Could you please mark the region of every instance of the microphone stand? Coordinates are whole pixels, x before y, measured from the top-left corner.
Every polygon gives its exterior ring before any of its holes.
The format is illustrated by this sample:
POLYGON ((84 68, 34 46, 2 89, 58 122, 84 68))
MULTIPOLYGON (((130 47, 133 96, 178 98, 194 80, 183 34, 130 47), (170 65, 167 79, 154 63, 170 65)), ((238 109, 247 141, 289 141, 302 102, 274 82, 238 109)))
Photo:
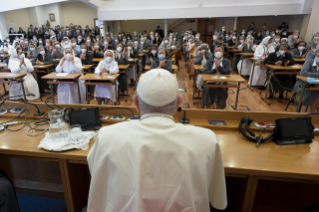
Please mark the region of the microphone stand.
MULTIPOLYGON (((183 113, 184 111, 183 115, 183 118, 179 118, 179 122, 181 123, 188 124, 190 123, 189 119, 186 119, 186 112, 184 109, 183 113)), ((182 109, 180 106, 177 111, 179 112, 183 110, 182 109)))
POLYGON ((19 101, 22 103, 32 105, 36 107, 37 108, 37 112, 36 112, 32 115, 37 116, 41 116, 45 114, 45 112, 41 112, 36 104, 31 103, 27 101, 19 101))

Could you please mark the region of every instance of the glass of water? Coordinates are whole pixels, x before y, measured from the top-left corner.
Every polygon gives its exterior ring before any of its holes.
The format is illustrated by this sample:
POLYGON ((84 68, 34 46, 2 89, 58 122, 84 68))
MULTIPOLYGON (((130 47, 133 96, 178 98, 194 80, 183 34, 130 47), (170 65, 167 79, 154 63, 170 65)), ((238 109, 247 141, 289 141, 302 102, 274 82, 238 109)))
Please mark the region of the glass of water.
POLYGON ((81 130, 81 125, 75 124, 70 126, 70 136, 74 144, 78 144, 82 142, 84 138, 83 137, 82 128, 81 130))

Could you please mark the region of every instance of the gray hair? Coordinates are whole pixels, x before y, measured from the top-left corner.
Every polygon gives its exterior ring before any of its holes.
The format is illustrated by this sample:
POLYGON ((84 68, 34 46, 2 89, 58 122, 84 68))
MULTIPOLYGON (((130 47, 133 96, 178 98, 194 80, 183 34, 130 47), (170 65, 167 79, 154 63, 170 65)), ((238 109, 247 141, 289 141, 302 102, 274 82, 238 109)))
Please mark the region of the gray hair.
POLYGON ((38 46, 37 49, 40 50, 40 48, 46 49, 45 48, 45 47, 41 45, 42 46, 38 46))
POLYGON ((140 98, 138 94, 137 93, 137 97, 141 114, 150 113, 159 113, 170 114, 174 114, 176 112, 176 108, 178 97, 177 95, 176 99, 173 102, 167 105, 160 107, 155 107, 150 105, 146 103, 140 98))

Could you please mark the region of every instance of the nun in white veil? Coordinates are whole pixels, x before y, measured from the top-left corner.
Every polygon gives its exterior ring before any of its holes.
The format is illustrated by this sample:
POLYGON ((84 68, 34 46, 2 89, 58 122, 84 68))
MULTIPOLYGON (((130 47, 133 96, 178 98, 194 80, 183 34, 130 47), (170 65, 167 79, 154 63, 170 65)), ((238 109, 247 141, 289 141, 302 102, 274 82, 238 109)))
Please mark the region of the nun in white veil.
MULTIPOLYGON (((103 74, 108 74, 112 75, 113 74, 117 74, 119 71, 118 64, 114 59, 114 54, 112 50, 106 50, 104 53, 104 60, 100 61, 97 67, 96 68, 94 73, 98 75, 103 74)), ((94 95, 99 104, 101 104, 103 99, 104 99, 104 104, 108 104, 108 101, 111 100, 116 103, 116 96, 115 89, 114 85, 110 86, 111 85, 97 85, 95 89, 95 95, 94 95)))
POLYGON ((61 42, 61 45, 63 49, 70 48, 71 48, 71 43, 68 37, 64 37, 63 40, 63 42, 61 42))
MULTIPOLYGON (((81 99, 79 100, 78 92, 78 88, 76 84, 59 84, 58 87, 58 103, 63 104, 72 104, 85 103, 85 99, 86 89, 83 81, 79 80, 80 96, 81 99)), ((82 73, 82 63, 80 59, 76 57, 74 53, 71 48, 66 48, 64 53, 64 57, 61 59, 59 64, 56 68, 56 72, 59 73, 82 73)))
MULTIPOLYGON (((35 96, 29 96, 28 95, 27 100, 34 100, 39 98, 40 97, 39 88, 37 82, 31 73, 35 70, 34 69, 30 60, 24 57, 24 54, 21 48, 15 49, 12 46, 10 49, 10 57, 8 67, 11 71, 14 74, 25 73, 29 73, 23 78, 24 80, 24 84, 23 82, 25 93, 31 93, 35 96)), ((12 96, 23 95, 23 93, 22 88, 20 83, 11 83, 10 86, 9 91, 9 95, 12 96)), ((23 96, 19 97, 16 98, 23 98, 23 96)))
MULTIPOLYGON (((255 67, 253 77, 252 79, 252 75, 253 65, 251 67, 250 77, 248 83, 249 85, 256 86, 264 86, 265 80, 266 80, 265 76, 266 76, 267 69, 265 66, 259 65, 256 64, 255 67)), ((271 53, 275 52, 275 50, 272 44, 272 39, 269 35, 268 37, 264 38, 260 44, 259 44, 254 53, 254 57, 260 59, 265 59, 271 53)))

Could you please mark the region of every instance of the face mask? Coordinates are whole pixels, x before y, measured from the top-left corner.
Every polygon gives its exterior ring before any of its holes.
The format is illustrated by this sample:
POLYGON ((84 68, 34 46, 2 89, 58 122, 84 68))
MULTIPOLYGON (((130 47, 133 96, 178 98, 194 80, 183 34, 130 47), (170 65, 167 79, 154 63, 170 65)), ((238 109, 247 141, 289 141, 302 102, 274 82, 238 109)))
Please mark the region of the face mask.
POLYGON ((83 36, 85 33, 86 32, 82 32, 83 36))
POLYGON ((275 42, 279 42, 281 40, 279 39, 275 39, 275 42))
POLYGON ((279 32, 280 31, 276 31, 277 35, 279 32))
MULTIPOLYGON (((34 41, 38 40, 36 39, 38 38, 33 38, 34 41)), ((8 40, 8 42, 9 42, 9 41, 8 40)))
POLYGON ((64 41, 65 44, 68 44, 70 42, 68 41, 64 41))
POLYGON ((215 57, 219 59, 220 58, 221 58, 223 54, 220 52, 216 52, 214 55, 215 57))
POLYGON ((109 63, 113 60, 112 59, 110 56, 107 56, 105 59, 106 62, 109 63))
POLYGON ((164 42, 165 44, 169 44, 167 43, 170 41, 166 40, 164 42))
POLYGON ((30 48, 31 51, 35 51, 35 48, 30 48))
POLYGON ((235 35, 233 38, 232 36, 232 39, 236 39, 235 35))
POLYGON ((144 43, 144 42, 140 42, 142 46, 144 43))
POLYGON ((172 49, 174 50, 176 47, 175 45, 172 45, 171 48, 172 49))
POLYGON ((240 43, 243 43, 244 41, 245 40, 240 40, 240 43))
POLYGON ((118 41, 119 40, 115 40, 116 44, 118 41))
POLYGON ((191 46, 194 46, 195 44, 196 43, 192 43, 191 46))
POLYGON ((284 37, 287 33, 283 33, 284 37))
POLYGON ((245 34, 245 32, 242 32, 242 34, 245 34))
POLYGON ((40 51, 40 53, 43 57, 45 55, 45 51, 40 51))
POLYGON ((286 52, 283 50, 279 50, 279 54, 282 55, 286 52))
POLYGON ((319 37, 313 37, 317 40, 319 40, 319 37))
POLYGON ((276 34, 272 34, 272 37, 276 36, 274 35, 276 34))
POLYGON ((154 56, 156 54, 156 50, 152 50, 151 52, 154 56))
POLYGON ((82 54, 86 53, 86 49, 81 49, 82 54))
POLYGON ((266 32, 265 35, 269 35, 269 32, 266 32))
POLYGON ((59 44, 54 46, 57 48, 61 47, 60 46, 59 44))
POLYGON ((120 52, 122 51, 122 47, 117 47, 117 51, 120 52))
POLYGON ((223 27, 222 31, 224 32, 225 30, 223 27))
POLYGON ((71 57, 70 53, 68 53, 66 54, 67 60, 70 60, 70 55, 71 57))
POLYGON ((87 40, 88 43, 92 42, 90 41, 92 40, 87 40))
POLYGON ((127 48, 129 51, 133 49, 131 48, 133 47, 129 46, 127 48))
POLYGON ((226 38, 229 38, 229 36, 226 36, 226 38))
POLYGON ((165 54, 159 54, 158 57, 161 61, 162 60, 165 58, 165 54))
POLYGON ((301 46, 299 47, 298 48, 299 51, 303 51, 305 48, 306 47, 301 46))
POLYGON ((99 48, 99 46, 97 45, 95 45, 95 48, 99 48))
POLYGON ((7 42, 10 42, 10 39, 7 39, 7 42))
POLYGON ((39 43, 41 44, 42 42, 40 39, 39 43))
POLYGON ((108 45, 108 42, 104 42, 105 45, 108 45))
POLYGON ((294 39, 296 39, 300 36, 294 36, 293 35, 294 39))
POLYGON ((73 47, 76 46, 76 43, 71 43, 72 48, 73 47))
POLYGON ((173 38, 174 41, 176 41, 176 38, 173 38))
POLYGON ((316 63, 319 63, 319 58, 316 57, 315 59, 316 63))

